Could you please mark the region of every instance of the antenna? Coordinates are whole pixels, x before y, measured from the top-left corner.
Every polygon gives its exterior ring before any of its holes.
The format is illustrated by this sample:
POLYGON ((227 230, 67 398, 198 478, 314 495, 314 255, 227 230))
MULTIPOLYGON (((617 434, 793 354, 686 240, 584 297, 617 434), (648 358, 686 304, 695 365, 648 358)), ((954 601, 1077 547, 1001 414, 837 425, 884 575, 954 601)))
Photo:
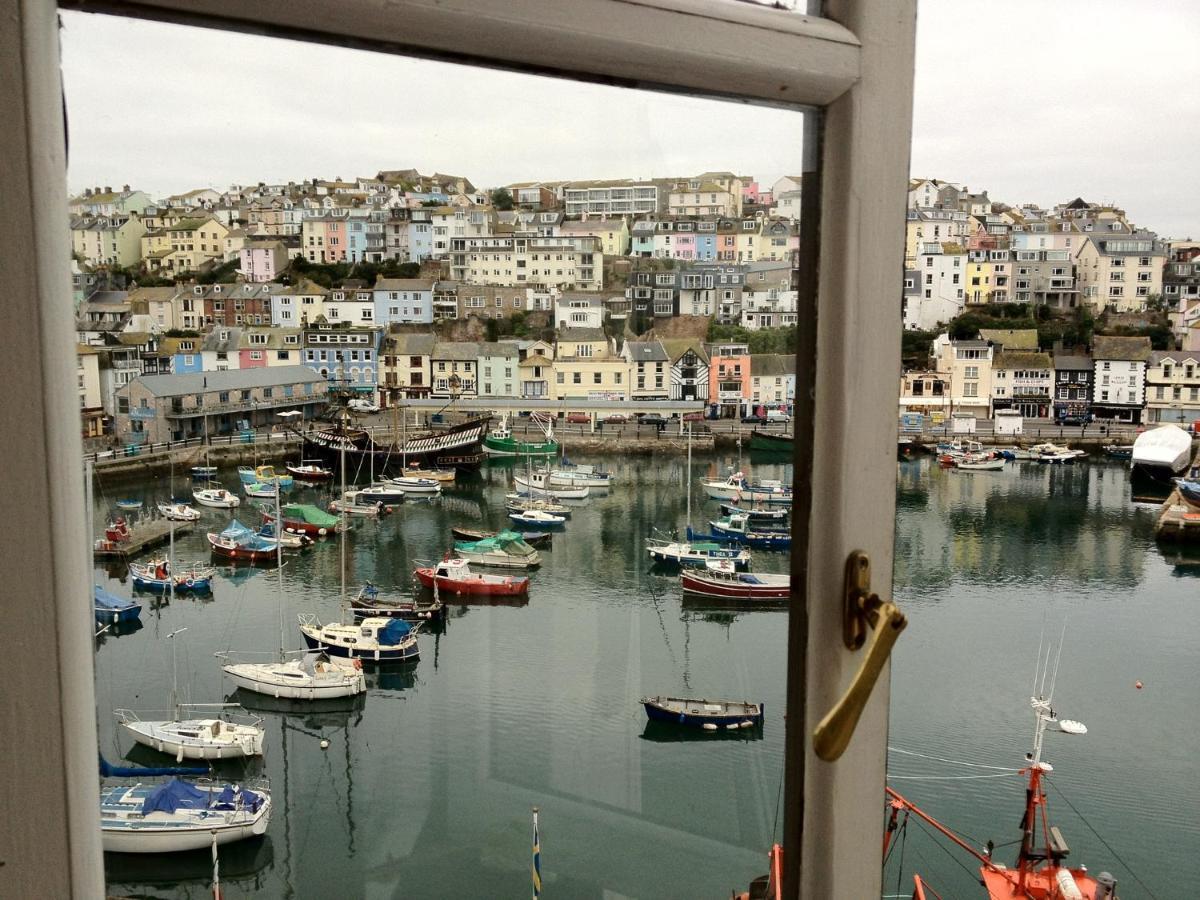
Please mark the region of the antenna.
POLYGON ((1051 680, 1050 693, 1048 699, 1049 701, 1053 697, 1062 650, 1065 637, 1066 625, 1066 620, 1064 620, 1054 667, 1054 672, 1051 680))
POLYGON ((1032 693, 1037 694, 1038 678, 1040 670, 1042 649, 1044 644, 1045 630, 1045 614, 1043 618, 1043 623, 1039 639, 1039 646, 1035 663, 1035 672, 1033 680, 1032 693))

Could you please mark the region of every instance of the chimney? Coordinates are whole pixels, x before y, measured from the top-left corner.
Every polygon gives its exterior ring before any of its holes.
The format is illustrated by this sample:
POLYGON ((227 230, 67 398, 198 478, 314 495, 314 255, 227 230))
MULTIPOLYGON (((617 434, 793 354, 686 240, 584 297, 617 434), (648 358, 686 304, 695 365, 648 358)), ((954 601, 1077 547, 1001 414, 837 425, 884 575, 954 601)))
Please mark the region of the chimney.
POLYGON ((131 189, 129 184, 125 184, 122 189, 124 193, 128 193, 132 190, 131 189))
POLYGON ((112 190, 111 186, 105 186, 104 191, 106 193, 110 193, 113 191, 112 190))

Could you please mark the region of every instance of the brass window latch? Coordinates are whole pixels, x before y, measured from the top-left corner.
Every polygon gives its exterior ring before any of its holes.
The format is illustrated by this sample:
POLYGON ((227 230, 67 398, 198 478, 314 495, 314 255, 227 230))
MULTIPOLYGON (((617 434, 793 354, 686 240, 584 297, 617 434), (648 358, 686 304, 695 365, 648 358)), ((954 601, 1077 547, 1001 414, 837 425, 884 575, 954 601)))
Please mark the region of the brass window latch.
POLYGON ((851 739, 865 705, 899 635, 907 625, 906 617, 893 602, 883 600, 870 590, 870 560, 862 550, 851 551, 846 563, 843 599, 843 640, 849 650, 862 649, 870 631, 870 641, 864 658, 845 694, 817 726, 813 735, 814 750, 818 757, 829 762, 835 761, 843 754, 851 739))

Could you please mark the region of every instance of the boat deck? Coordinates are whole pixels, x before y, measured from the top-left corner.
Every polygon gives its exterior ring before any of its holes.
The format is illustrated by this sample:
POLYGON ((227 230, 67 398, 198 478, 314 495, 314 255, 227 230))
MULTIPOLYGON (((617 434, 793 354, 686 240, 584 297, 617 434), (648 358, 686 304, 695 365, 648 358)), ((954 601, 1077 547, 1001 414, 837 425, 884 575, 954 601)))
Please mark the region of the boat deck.
POLYGON ((1162 508, 1155 526, 1155 534, 1157 539, 1164 541, 1200 544, 1200 511, 1185 502, 1177 489, 1172 491, 1162 508))
POLYGON ((192 529, 194 523, 176 522, 165 520, 153 520, 131 526, 129 540, 117 543, 110 549, 94 548, 94 557, 98 559, 127 559, 137 555, 148 549, 168 543, 172 527, 177 535, 186 533, 192 529))

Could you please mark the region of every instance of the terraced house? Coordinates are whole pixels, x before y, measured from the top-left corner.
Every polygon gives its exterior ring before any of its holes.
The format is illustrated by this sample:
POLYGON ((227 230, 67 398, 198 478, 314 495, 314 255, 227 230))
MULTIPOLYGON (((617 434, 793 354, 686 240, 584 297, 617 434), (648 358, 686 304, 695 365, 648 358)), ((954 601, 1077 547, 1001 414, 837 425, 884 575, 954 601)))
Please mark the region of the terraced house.
POLYGON ((601 289, 603 285, 603 255, 599 249, 599 240, 594 237, 532 237, 517 235, 480 238, 452 238, 450 261, 452 278, 468 284, 487 284, 510 287, 514 286, 537 285, 562 289, 601 289))
POLYGON ((381 334, 380 329, 352 326, 335 326, 321 321, 303 331, 303 363, 316 370, 322 376, 346 392, 368 399, 373 398, 377 391, 381 334))
POLYGON ((1159 351, 1151 354, 1146 371, 1146 424, 1171 422, 1186 425, 1200 420, 1200 351, 1179 351, 1165 352, 1159 351))
POLYGON ((131 266, 137 264, 141 256, 141 240, 146 231, 143 221, 135 214, 114 214, 105 216, 81 216, 71 220, 72 251, 76 258, 91 266, 131 266))
POLYGON ((629 361, 615 353, 611 342, 600 328, 567 327, 562 329, 554 349, 554 367, 555 377, 551 393, 553 399, 626 400, 629 394, 629 361))
POLYGON ((1141 311, 1145 309, 1151 298, 1162 294, 1162 277, 1166 254, 1165 247, 1151 231, 1130 231, 1122 221, 1110 221, 1107 231, 1092 231, 1077 250, 1075 259, 1082 297, 1097 311, 1108 309, 1119 312, 1141 311))

